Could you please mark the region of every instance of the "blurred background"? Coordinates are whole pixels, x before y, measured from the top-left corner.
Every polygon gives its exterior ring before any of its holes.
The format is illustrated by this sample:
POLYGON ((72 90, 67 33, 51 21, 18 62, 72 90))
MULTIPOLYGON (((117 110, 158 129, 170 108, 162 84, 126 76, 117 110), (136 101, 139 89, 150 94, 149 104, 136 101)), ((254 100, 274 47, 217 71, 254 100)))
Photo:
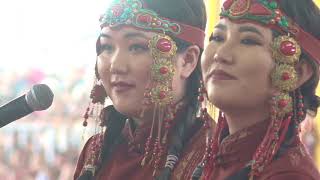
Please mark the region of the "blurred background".
MULTIPOLYGON (((48 84, 55 94, 53 105, 48 110, 39 112, 33 113, 0 129, 0 179, 15 180, 67 180, 72 178, 78 155, 87 138, 91 136, 94 131, 94 126, 91 121, 85 131, 82 125, 82 116, 88 104, 88 97, 93 83, 95 54, 95 42, 99 32, 99 24, 98 19, 110 0, 26 0, 2 0, 0 4, 0 106, 25 93, 35 84, 42 83, 48 84)), ((319 117, 310 116, 304 125, 304 129, 302 137, 311 154, 320 166, 319 159, 320 152, 318 140, 319 136, 317 128, 320 127, 319 117)), ((209 21, 207 32, 210 33, 216 20, 221 2, 217 0, 208 0, 207 4, 209 21)), ((316 4, 320 5, 320 0, 316 0, 316 4)), ((320 91, 318 87, 318 96, 320 91)))

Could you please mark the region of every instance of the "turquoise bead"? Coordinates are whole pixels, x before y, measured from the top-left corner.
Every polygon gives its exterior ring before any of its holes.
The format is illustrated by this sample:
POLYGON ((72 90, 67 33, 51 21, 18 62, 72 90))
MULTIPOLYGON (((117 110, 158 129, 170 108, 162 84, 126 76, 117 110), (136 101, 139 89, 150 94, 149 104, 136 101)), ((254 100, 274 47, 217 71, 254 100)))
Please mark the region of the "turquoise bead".
POLYGON ((276 9, 278 5, 277 2, 274 1, 269 3, 269 7, 272 9, 276 9))

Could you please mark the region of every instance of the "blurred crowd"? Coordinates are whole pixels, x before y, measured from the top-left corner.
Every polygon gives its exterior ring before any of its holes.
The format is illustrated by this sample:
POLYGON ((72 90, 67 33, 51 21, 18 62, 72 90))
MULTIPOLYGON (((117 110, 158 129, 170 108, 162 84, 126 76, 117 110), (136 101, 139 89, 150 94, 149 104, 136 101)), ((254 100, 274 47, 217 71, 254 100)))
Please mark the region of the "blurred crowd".
POLYGON ((37 69, 30 69, 25 71, 11 72, 0 70, 0 106, 26 93, 34 84, 41 83, 47 84, 52 90, 55 97, 52 105, 48 110, 44 111, 35 112, 0 129, 0 179, 15 180, 67 180, 72 179, 72 177, 78 155, 87 138, 93 133, 92 127, 85 130, 82 126, 82 115, 88 104, 88 98, 92 80, 91 74, 87 76, 88 72, 85 68, 79 68, 60 73, 49 74, 37 69))
MULTIPOLYGON (((55 95, 53 104, 48 110, 33 113, 0 129, 0 179, 13 180, 71 180, 73 174, 79 153, 88 137, 94 133, 94 123, 89 122, 89 128, 84 129, 82 126, 82 116, 88 104, 90 88, 93 80, 93 72, 88 72, 87 67, 67 70, 63 73, 47 73, 37 69, 32 69, 16 72, 0 70, 0 106, 25 93, 35 84, 40 83, 44 83, 50 86, 55 95)), ((318 135, 312 117, 304 125, 302 133, 302 138, 311 154, 315 155, 315 148, 318 143, 318 135)))

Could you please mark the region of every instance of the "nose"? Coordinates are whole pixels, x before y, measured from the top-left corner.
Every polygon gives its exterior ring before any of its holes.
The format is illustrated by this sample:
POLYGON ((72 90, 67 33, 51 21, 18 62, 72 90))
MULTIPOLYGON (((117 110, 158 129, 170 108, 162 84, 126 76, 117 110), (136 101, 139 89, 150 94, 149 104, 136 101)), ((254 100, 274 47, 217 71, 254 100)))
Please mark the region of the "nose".
POLYGON ((229 65, 234 63, 233 52, 232 42, 229 42, 227 41, 225 42, 219 46, 213 56, 213 60, 218 63, 225 64, 229 65))
POLYGON ((113 55, 111 58, 110 67, 110 72, 113 74, 126 74, 128 72, 129 66, 129 62, 125 52, 121 52, 121 50, 117 50, 113 55))

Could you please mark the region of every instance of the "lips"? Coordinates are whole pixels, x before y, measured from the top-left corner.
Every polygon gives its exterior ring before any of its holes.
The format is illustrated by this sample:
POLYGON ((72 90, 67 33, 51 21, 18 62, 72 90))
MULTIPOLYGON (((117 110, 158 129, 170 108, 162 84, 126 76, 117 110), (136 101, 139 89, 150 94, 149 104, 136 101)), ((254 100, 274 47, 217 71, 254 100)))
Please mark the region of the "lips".
POLYGON ((115 82, 111 82, 112 89, 116 91, 117 92, 124 92, 129 90, 135 87, 136 86, 132 83, 127 82, 123 81, 113 81, 115 82))
POLYGON ((213 70, 210 74, 209 72, 208 79, 211 78, 214 80, 234 80, 238 79, 234 76, 228 73, 227 72, 220 69, 217 69, 213 70))

